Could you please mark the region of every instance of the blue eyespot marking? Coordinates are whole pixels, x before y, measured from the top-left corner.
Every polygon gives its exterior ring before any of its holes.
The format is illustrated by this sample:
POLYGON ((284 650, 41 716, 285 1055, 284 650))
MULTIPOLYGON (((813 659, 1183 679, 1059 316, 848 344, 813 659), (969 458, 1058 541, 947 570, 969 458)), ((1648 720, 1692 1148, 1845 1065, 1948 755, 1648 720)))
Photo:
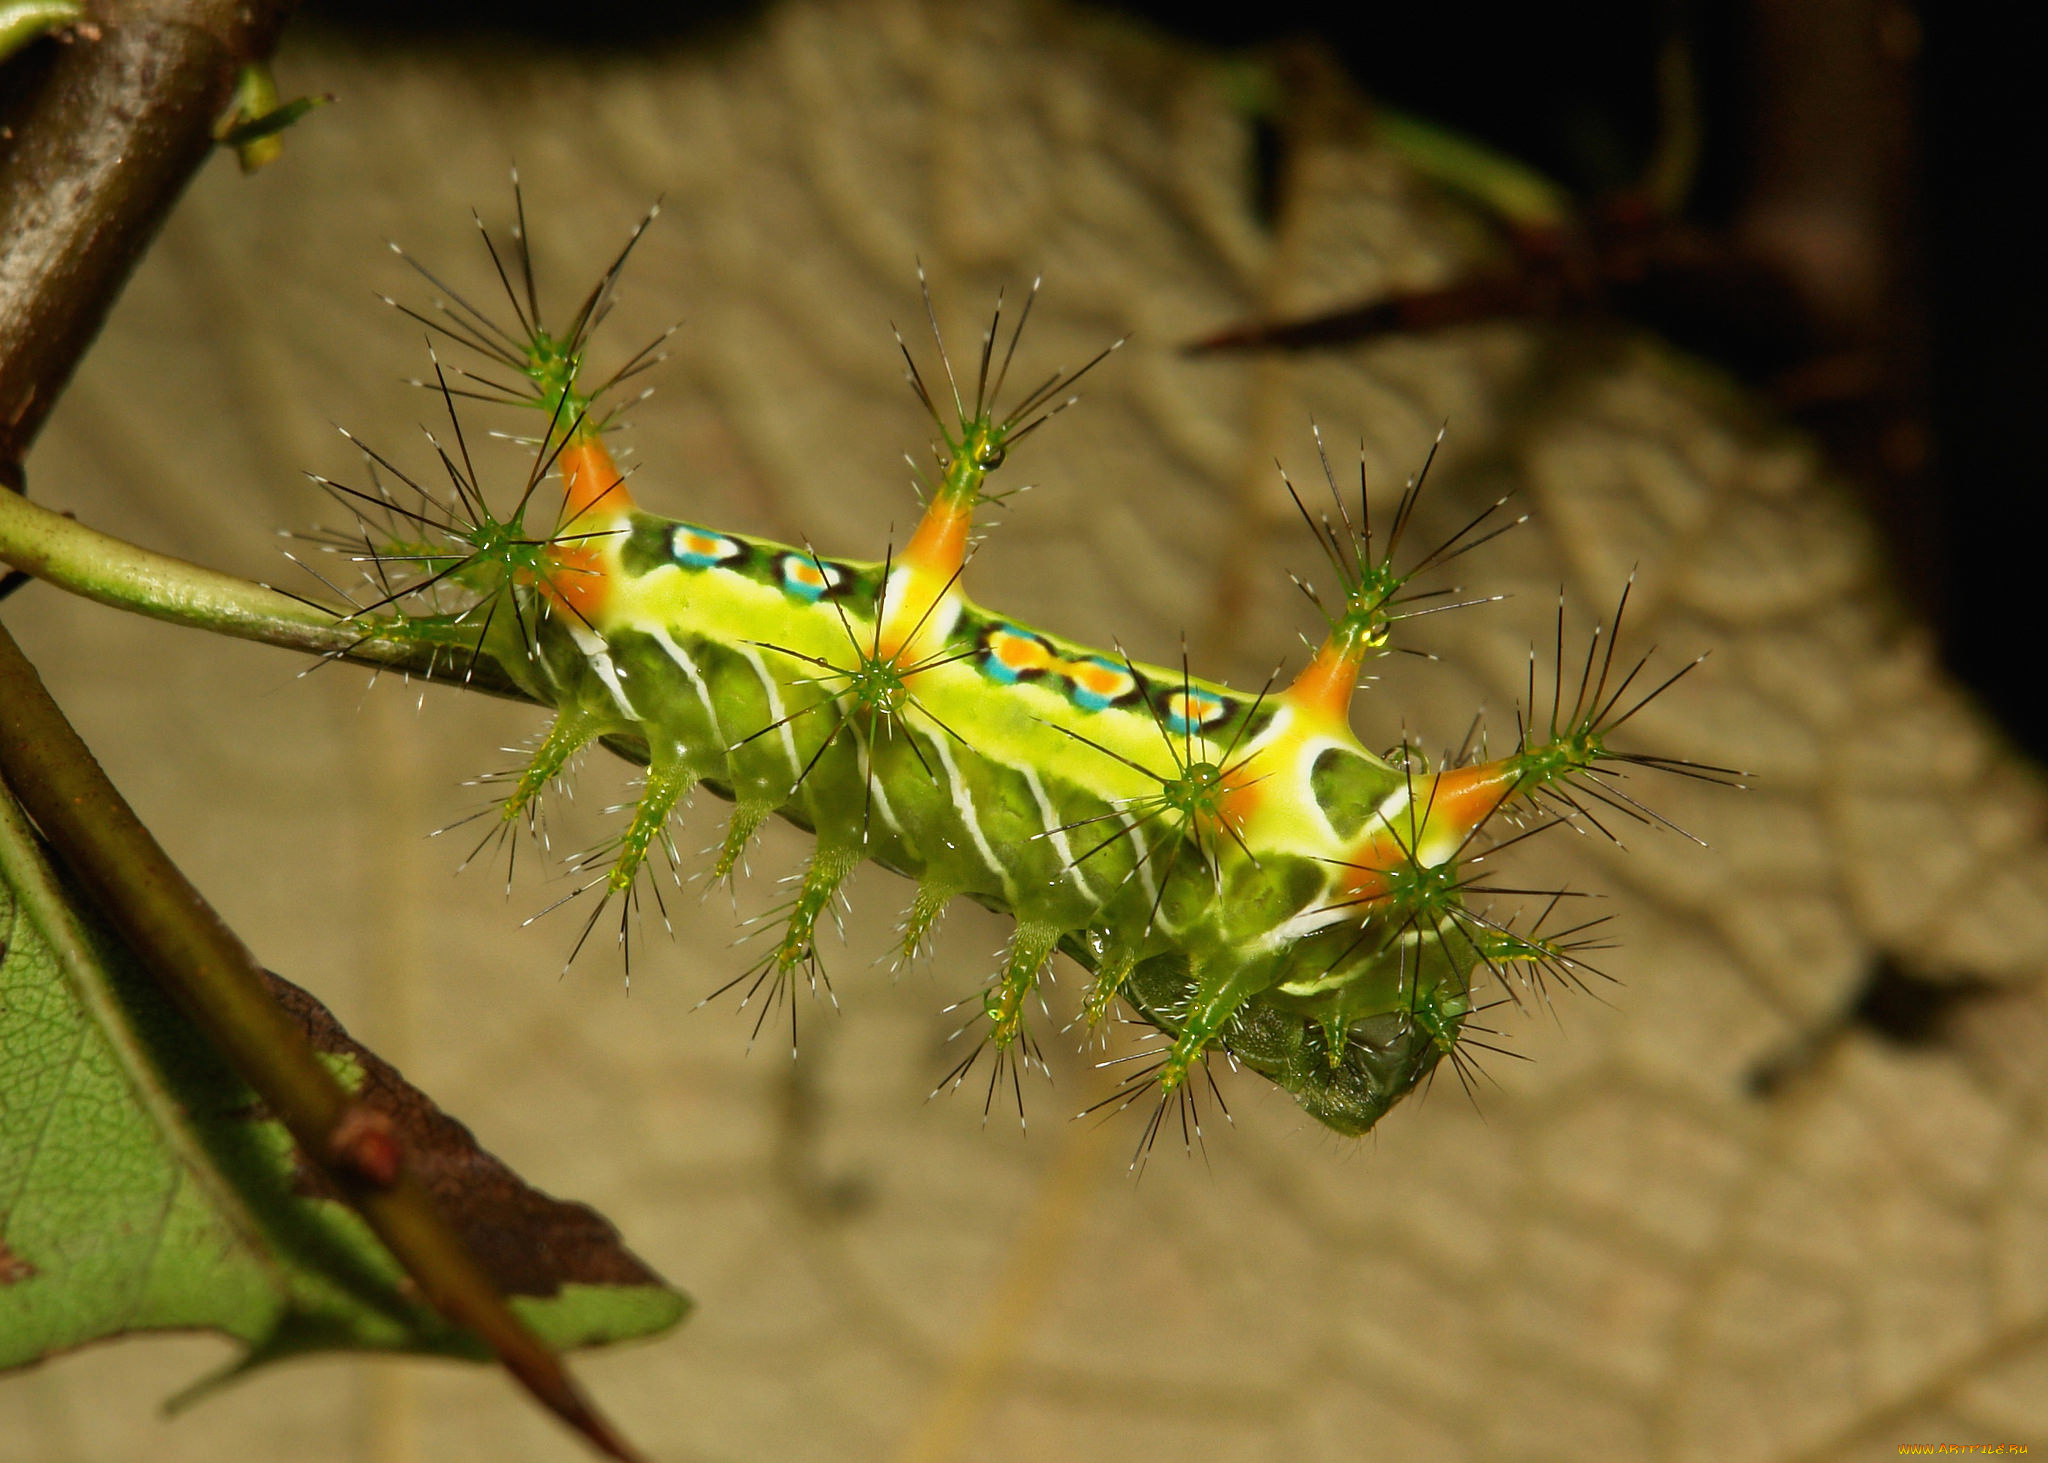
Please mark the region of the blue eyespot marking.
POLYGON ((1055 666, 1057 661, 1049 647, 1036 637, 1009 625, 997 624, 984 631, 982 666, 984 673, 999 684, 1014 685, 1027 678, 1035 678, 1055 666))
POLYGON ((829 563, 805 554, 787 553, 780 557, 778 565, 782 586, 786 593, 806 603, 815 603, 826 594, 841 587, 845 579, 844 572, 829 563))
POLYGON ((743 556, 743 547, 731 537, 687 524, 678 524, 671 530, 669 547, 672 559, 681 566, 694 569, 710 568, 733 561, 743 556))
POLYGON ((1129 699, 1138 692, 1138 683, 1127 667, 1106 657, 1085 656, 1067 663, 1064 668, 1075 704, 1085 710, 1101 711, 1129 699))
POLYGON ((1203 731, 1223 719, 1228 714, 1229 704, 1222 698, 1204 691, 1175 689, 1165 696, 1163 708, 1169 730, 1177 734, 1203 731))

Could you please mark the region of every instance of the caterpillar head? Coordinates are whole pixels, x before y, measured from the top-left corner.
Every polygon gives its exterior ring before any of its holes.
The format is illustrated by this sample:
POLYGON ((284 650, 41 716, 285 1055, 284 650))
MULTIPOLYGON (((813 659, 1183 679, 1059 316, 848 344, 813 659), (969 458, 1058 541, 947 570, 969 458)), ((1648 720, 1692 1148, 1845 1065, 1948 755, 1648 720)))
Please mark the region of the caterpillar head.
MULTIPOLYGON (((1472 1059, 1460 1046, 1466 1017, 1472 1009, 1468 978, 1477 958, 1455 938, 1385 930, 1362 935, 1358 925, 1348 924, 1298 944, 1276 982, 1258 999, 1241 1004, 1222 1028, 1217 1042, 1233 1061, 1271 1078, 1317 1121, 1346 1135, 1361 1135, 1449 1056, 1464 1077, 1472 1059)), ((1200 1001, 1200 983, 1186 954, 1176 951, 1138 962, 1124 988, 1149 1020, 1178 1035, 1200 1001)))

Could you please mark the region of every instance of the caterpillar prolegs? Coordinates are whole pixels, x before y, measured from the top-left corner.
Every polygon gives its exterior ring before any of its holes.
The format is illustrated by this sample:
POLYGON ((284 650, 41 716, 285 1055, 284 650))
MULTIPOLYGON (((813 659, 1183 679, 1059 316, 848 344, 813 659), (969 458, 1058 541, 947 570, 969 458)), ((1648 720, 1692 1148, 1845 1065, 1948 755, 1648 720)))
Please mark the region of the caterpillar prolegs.
POLYGON ((1336 588, 1316 598, 1326 632, 1304 668, 1253 693, 1067 640, 975 605, 964 591, 976 517, 1009 453, 1069 403, 1080 372, 1054 374, 1002 405, 1037 285, 1006 330, 1000 299, 970 370, 956 371, 925 295, 942 374, 928 379, 898 335, 908 380, 938 429, 921 520, 904 546, 858 561, 656 515, 636 505, 605 441, 617 422, 607 398, 656 360, 658 341, 592 387, 583 360, 642 225, 561 332, 544 326, 521 219, 510 260, 484 237, 512 315, 500 321, 423 273, 441 296, 413 318, 482 361, 475 369, 434 360, 434 380, 455 429, 439 460, 451 488, 437 493, 369 454, 406 487, 326 485, 365 520, 344 545, 366 562, 374 592, 353 614, 365 631, 444 646, 458 670, 488 658, 557 714, 550 732, 488 820, 492 834, 517 830, 575 754, 599 739, 646 762, 640 799, 590 870, 589 897, 628 900, 683 798, 700 785, 734 804, 711 874, 731 877, 762 822, 777 814, 813 832, 817 842, 770 953, 730 984, 766 1009, 818 977, 813 933, 849 872, 869 860, 917 881, 902 943, 914 950, 952 899, 966 897, 1015 917, 1007 955, 968 1007, 981 1041, 947 1080, 956 1086, 987 1052, 991 1089, 1037 1059, 1028 1013, 1051 959, 1063 954, 1087 972, 1086 1024, 1125 1007, 1160 1036, 1103 1106, 1125 1107, 1155 1092, 1145 1142, 1221 1060, 1262 1073, 1337 1132, 1360 1134, 1447 1058, 1463 1073, 1476 1009, 1587 976, 1592 925, 1555 927, 1556 894, 1530 926, 1491 913, 1482 869, 1492 852, 1564 821, 1604 831, 1603 816, 1662 821, 1616 782, 1631 767, 1727 780, 1726 770, 1614 750, 1609 738, 1692 665, 1653 685, 1644 661, 1615 659, 1626 594, 1572 676, 1558 659, 1540 718, 1534 669, 1512 752, 1428 761, 1411 746, 1376 756, 1353 733, 1350 706, 1368 664, 1389 650, 1404 618, 1455 606, 1414 582, 1509 527, 1498 502, 1425 554, 1402 556, 1428 460, 1376 527, 1361 468, 1355 499, 1322 455, 1331 507, 1312 511, 1283 475, 1336 588), (460 396, 519 405, 536 421, 533 464, 517 501, 496 509, 478 482, 455 404, 460 396))

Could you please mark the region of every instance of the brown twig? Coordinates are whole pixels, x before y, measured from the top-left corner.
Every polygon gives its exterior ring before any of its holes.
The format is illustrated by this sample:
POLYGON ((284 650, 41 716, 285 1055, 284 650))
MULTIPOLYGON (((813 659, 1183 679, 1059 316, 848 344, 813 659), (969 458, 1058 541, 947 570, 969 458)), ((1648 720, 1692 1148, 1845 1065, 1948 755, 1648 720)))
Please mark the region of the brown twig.
MULTIPOLYGON (((96 0, 56 54, 15 60, 0 147, 0 494, 24 489, 21 460, 171 206, 213 147, 213 129, 242 67, 268 57, 290 7, 289 0, 96 0)), ((534 1396, 607 1455, 630 1460, 631 1449, 583 1396, 554 1354, 521 1323, 435 1209, 427 1194, 274 1002, 256 960, 176 869, 73 731, 4 627, 0 627, 0 776, 74 877, 186 1014, 282 1119, 309 1161, 323 1169, 442 1315, 475 1333, 534 1396)), ((223 630, 288 616, 288 598, 217 575, 223 630)), ((300 614, 306 649, 344 649, 352 631, 300 614)))
POLYGON ((477 1335, 536 1398, 610 1457, 635 1457, 623 1439, 586 1399, 554 1354, 521 1323, 440 1215, 420 1182, 383 1143, 363 1141, 376 1129, 270 995, 261 965, 171 862, 106 776, 4 627, 0 625, 0 777, 73 877, 195 1025, 286 1125, 308 1162, 320 1168, 411 1276, 433 1309, 477 1335))
POLYGON ((15 469, 170 207, 212 147, 212 124, 231 94, 239 66, 269 55, 289 6, 280 0, 95 0, 71 38, 35 83, 32 96, 10 118, 13 137, 0 159, 0 398, 0 463, 15 469))

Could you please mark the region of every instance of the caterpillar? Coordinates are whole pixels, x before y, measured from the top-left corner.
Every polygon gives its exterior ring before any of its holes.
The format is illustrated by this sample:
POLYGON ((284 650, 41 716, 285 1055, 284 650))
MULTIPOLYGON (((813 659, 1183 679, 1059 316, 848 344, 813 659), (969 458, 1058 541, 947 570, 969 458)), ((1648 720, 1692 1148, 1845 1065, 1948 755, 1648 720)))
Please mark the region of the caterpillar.
POLYGON ((906 957, 925 945, 950 901, 966 897, 1015 919, 1000 966, 968 1001, 970 1051, 938 1086, 958 1088, 987 1057, 988 1104, 1043 1060, 1029 1016, 1057 954, 1087 973, 1079 1021, 1094 1032, 1120 1007, 1158 1035, 1096 1112, 1156 1095, 1139 1141, 1141 1157, 1177 1109, 1185 1141, 1200 1131, 1199 1088, 1221 1100, 1211 1060, 1258 1072, 1337 1133, 1361 1135, 1447 1059, 1465 1081, 1487 999, 1521 1001, 1588 978, 1600 920, 1556 927, 1557 890, 1527 927, 1483 901, 1533 893, 1484 883, 1488 857, 1566 822, 1605 832, 1604 814, 1673 826, 1617 783, 1631 769, 1731 781, 1732 770, 1613 748, 1609 739, 1699 661, 1650 685, 1648 658, 1616 662, 1627 589, 1568 679, 1561 617, 1547 714, 1538 716, 1535 657, 1512 751, 1491 758, 1468 747, 1433 764, 1412 744, 1375 755, 1351 727, 1353 694, 1409 617, 1462 606, 1415 582, 1513 526, 1501 499, 1426 553, 1402 556, 1436 446, 1376 528, 1362 465, 1354 499, 1314 435, 1331 506, 1315 511, 1281 473, 1335 587, 1313 590, 1325 631, 1305 667, 1250 694, 1193 674, 1069 640, 975 604, 964 591, 978 514, 1011 453, 1075 399, 1075 383, 1121 344, 1002 403, 1038 285, 1007 329, 1000 295, 971 371, 957 371, 924 288, 940 374, 929 379, 898 332, 906 379, 937 430, 920 519, 904 547, 861 561, 658 515, 636 504, 606 442, 621 421, 617 393, 660 358, 663 335, 593 386, 584 359, 652 209, 561 331, 544 324, 515 178, 516 226, 507 252, 477 223, 512 318, 493 317, 405 256, 437 293, 428 307, 396 306, 432 333, 433 381, 454 436, 434 446, 449 489, 433 491, 367 447, 368 486, 315 479, 358 516, 354 530, 324 540, 362 562, 372 593, 353 596, 346 616, 366 634, 443 647, 456 674, 492 661, 555 720, 486 820, 481 848, 533 825, 539 797, 591 743, 604 742, 647 767, 638 798, 612 840, 576 862, 595 901, 577 948, 614 899, 629 913, 652 857, 679 866, 670 820, 696 787, 730 800, 733 812, 708 873, 730 881, 763 822, 779 814, 817 840, 765 956, 726 985, 762 1021, 786 1005, 794 1050, 798 986, 830 989, 816 952, 817 925, 856 866, 871 861, 916 882, 901 938, 906 957), (528 479, 509 508, 494 508, 470 457, 458 398, 515 406, 536 420, 528 479))

